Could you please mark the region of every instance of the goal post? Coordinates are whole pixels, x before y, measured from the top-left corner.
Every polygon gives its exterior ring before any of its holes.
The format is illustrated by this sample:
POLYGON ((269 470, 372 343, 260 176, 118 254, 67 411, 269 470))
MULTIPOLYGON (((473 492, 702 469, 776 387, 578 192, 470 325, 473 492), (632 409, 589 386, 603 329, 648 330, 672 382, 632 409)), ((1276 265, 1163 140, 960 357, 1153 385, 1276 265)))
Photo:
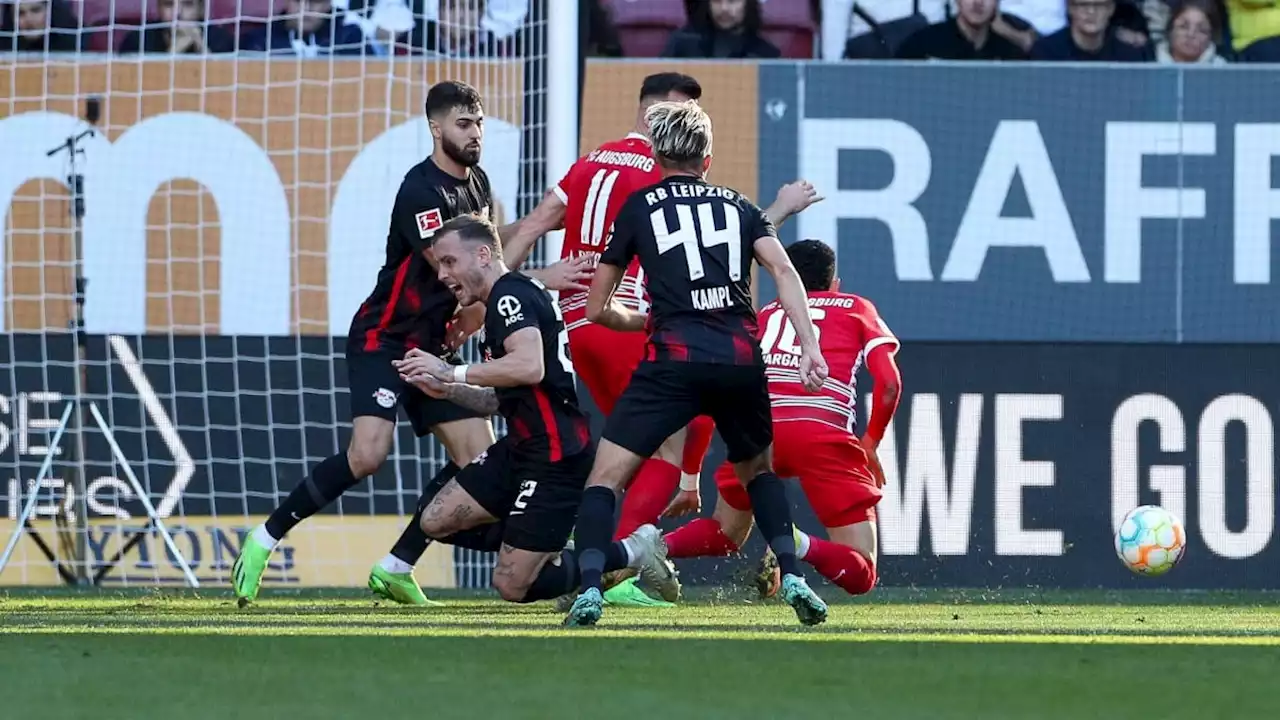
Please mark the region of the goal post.
MULTIPOLYGON (((498 58, 392 56, 340 58, 78 54, 0 59, 0 191, 5 249, 0 368, 0 535, 19 538, 0 576, 0 585, 54 585, 66 580, 58 565, 108 586, 224 585, 243 537, 320 461, 346 447, 350 434, 344 347, 348 324, 382 266, 390 208, 404 171, 430 153, 432 142, 422 107, 430 84, 452 78, 475 84, 487 104, 483 164, 493 184, 497 220, 508 223, 528 211, 576 152, 577 21, 544 0, 534 0, 520 33, 524 55, 498 58), (83 250, 77 258, 66 159, 43 154, 84 126, 84 105, 91 97, 100 101, 99 133, 83 140, 78 170, 84 177, 83 250), (76 398, 77 365, 84 369, 83 497, 70 485, 72 429, 51 447, 64 405, 76 398), (77 261, 83 263, 85 340, 81 355, 72 332, 77 261), (27 504, 38 538, 18 525, 27 504), (77 543, 55 543, 59 528, 75 530, 77 543), (105 426, 101 431, 86 408, 93 402, 105 426), (48 457, 50 469, 30 488, 48 457)), ((411 513, 422 486, 446 461, 442 446, 399 424, 390 460, 377 475, 289 534, 267 571, 266 584, 277 587, 363 586, 370 567, 388 551, 411 513)), ((419 567, 419 581, 431 587, 488 586, 490 556, 434 546, 419 567)))

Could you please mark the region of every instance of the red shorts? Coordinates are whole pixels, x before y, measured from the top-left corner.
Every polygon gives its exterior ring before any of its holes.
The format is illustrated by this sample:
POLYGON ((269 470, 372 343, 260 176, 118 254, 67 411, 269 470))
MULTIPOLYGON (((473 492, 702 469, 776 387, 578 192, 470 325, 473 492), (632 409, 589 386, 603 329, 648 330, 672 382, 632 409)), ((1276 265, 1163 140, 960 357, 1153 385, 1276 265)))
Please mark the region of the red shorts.
POLYGON ((569 344, 570 358, 576 372, 597 406, 605 415, 609 415, 643 359, 647 340, 646 333, 621 333, 596 324, 586 324, 569 331, 569 344))
MULTIPOLYGON (((774 436, 773 458, 776 475, 783 478, 798 478, 808 501, 823 526, 827 528, 842 527, 864 521, 875 521, 875 506, 883 495, 867 465, 865 452, 852 434, 824 424, 804 421, 787 421, 773 424, 774 436)), ((750 498, 728 462, 718 468, 715 478, 720 495, 729 506, 741 511, 751 511, 750 498)))

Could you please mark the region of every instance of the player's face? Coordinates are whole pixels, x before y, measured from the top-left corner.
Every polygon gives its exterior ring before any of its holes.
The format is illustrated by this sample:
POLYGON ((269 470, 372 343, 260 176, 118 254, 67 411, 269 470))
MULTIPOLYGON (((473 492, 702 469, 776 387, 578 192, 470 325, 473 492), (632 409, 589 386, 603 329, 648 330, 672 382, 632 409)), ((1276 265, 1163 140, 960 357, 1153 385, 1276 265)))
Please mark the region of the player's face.
POLYGON ((997 5, 996 0, 958 0, 957 5, 959 15, 965 22, 972 26, 979 27, 989 24, 994 18, 997 5))
POLYGON ((486 246, 480 243, 464 243, 457 234, 452 232, 443 236, 433 243, 432 249, 437 267, 439 279, 453 292, 460 305, 465 306, 481 301, 484 287, 484 268, 491 256, 486 246))
POLYGON ((483 133, 483 110, 479 108, 471 108, 455 107, 438 121, 433 120, 431 124, 434 138, 441 146, 445 154, 452 160, 465 167, 472 167, 479 163, 481 154, 483 133))

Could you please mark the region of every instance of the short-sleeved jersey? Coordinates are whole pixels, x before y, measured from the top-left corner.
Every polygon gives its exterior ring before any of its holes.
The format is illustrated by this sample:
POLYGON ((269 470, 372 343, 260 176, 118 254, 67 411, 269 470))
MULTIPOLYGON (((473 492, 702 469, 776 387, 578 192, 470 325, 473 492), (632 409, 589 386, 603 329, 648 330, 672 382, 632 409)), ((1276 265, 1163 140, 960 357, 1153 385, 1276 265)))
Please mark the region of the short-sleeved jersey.
POLYGON ((535 385, 496 389, 500 413, 508 422, 509 433, 516 439, 519 452, 555 462, 583 451, 590 445, 589 419, 579 407, 574 378, 567 354, 567 334, 559 308, 541 283, 519 272, 509 272, 496 281, 487 300, 483 349, 486 360, 499 359, 506 355, 505 342, 510 336, 526 328, 538 328, 542 337, 545 373, 542 381, 535 385))
POLYGON ((644 272, 651 304, 646 360, 732 364, 754 364, 759 362, 756 317, 750 293, 750 273, 754 258, 754 242, 764 236, 776 237, 776 230, 762 210, 736 191, 690 176, 673 176, 634 193, 619 211, 613 237, 599 262, 625 268, 636 257, 644 272))
POLYGON ((387 240, 386 260, 378 275, 375 288, 353 318, 348 340, 349 350, 368 352, 387 350, 398 353, 417 346, 434 354, 443 352, 446 325, 458 306, 455 296, 438 278, 437 272, 423 256, 422 251, 439 228, 449 219, 468 213, 489 217, 491 204, 491 186, 486 173, 478 166, 472 167, 466 179, 457 178, 439 169, 430 157, 412 168, 403 179, 394 203, 387 240))
MULTIPOLYGON (((662 178, 656 167, 649 140, 643 135, 632 133, 621 140, 606 143, 579 159, 553 190, 566 207, 564 225, 565 232, 562 250, 562 260, 586 255, 597 260, 609 242, 619 210, 634 191, 658 183, 662 178)), ((642 272, 638 262, 631 262, 616 294, 617 299, 627 307, 643 311, 647 306, 642 272)), ((588 322, 585 317, 587 291, 561 292, 560 301, 567 327, 571 330, 588 322)))
POLYGON ((830 292, 809 292, 807 302, 809 314, 814 323, 820 347, 829 368, 829 376, 819 394, 810 393, 802 385, 798 370, 801 353, 795 329, 778 301, 768 304, 760 311, 761 335, 760 345, 766 365, 774 422, 808 420, 853 432, 856 418, 857 374, 871 351, 885 344, 897 349, 899 341, 884 322, 871 302, 856 295, 830 292))

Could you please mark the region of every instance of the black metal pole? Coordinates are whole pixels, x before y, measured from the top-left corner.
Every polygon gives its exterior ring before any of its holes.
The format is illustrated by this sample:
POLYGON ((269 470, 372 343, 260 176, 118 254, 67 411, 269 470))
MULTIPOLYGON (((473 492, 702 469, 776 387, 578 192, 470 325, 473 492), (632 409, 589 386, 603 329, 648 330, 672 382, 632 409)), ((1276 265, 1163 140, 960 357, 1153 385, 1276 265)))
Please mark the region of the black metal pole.
MULTIPOLYGON (((90 126, 49 152, 49 156, 66 151, 69 159, 68 187, 71 193, 70 213, 72 218, 74 281, 73 299, 74 305, 70 326, 74 336, 73 379, 74 383, 73 400, 76 404, 76 410, 72 415, 70 430, 73 438, 71 464, 73 477, 69 485, 74 495, 74 507, 63 509, 72 511, 74 518, 72 549, 74 576, 78 584, 88 584, 91 580, 89 573, 87 483, 86 457, 84 431, 84 401, 88 383, 85 359, 87 352, 87 334, 84 317, 87 280, 84 274, 83 223, 85 212, 84 175, 80 172, 78 163, 84 151, 80 146, 81 142, 96 133, 95 127, 100 117, 101 104, 99 98, 89 98, 86 102, 84 118, 90 126)), ((64 520, 68 513, 63 511, 60 515, 64 520)))

